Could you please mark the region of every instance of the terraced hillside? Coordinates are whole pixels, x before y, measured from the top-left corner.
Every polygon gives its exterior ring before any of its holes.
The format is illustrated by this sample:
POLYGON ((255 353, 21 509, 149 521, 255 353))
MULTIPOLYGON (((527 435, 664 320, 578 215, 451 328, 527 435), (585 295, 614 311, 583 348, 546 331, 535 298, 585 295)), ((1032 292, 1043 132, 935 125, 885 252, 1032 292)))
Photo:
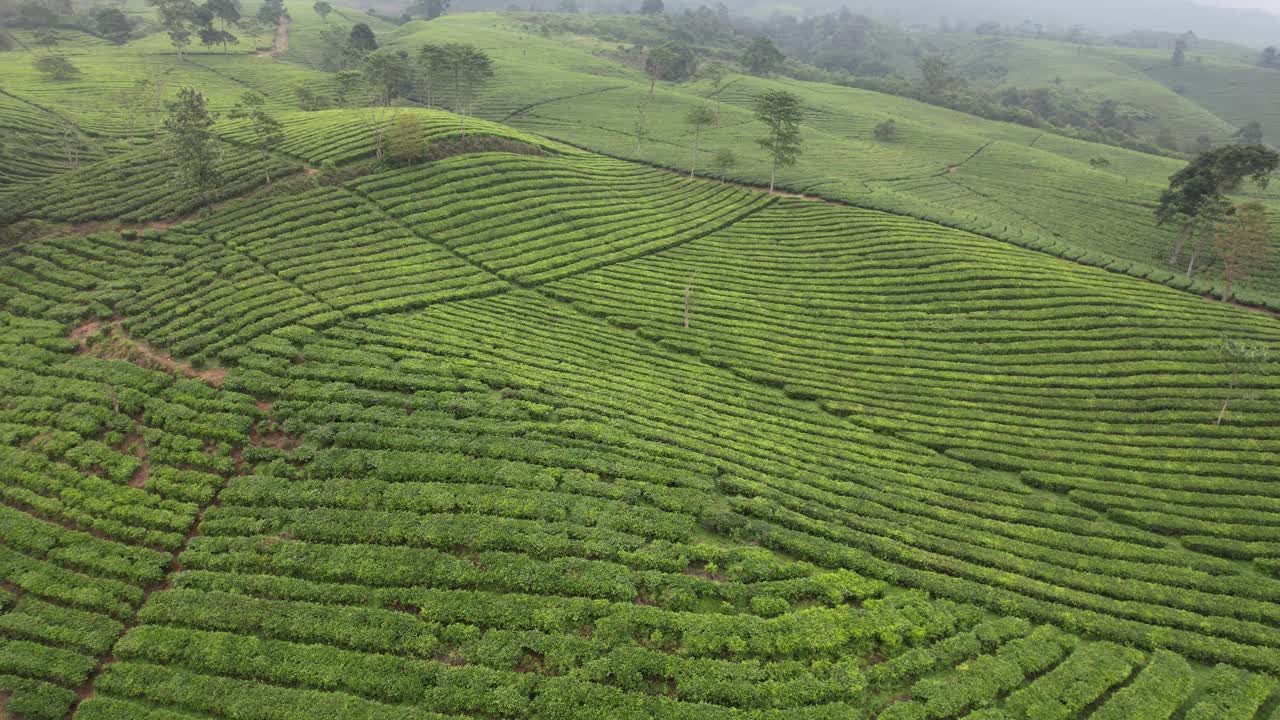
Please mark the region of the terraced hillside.
MULTIPOLYGON (((651 97, 648 76, 613 59, 616 46, 597 39, 572 35, 543 37, 500 15, 468 14, 403 25, 386 39, 387 46, 413 51, 426 42, 469 42, 482 47, 494 57, 498 76, 480 101, 478 111, 486 117, 614 156, 678 168, 690 166, 694 132, 682 121, 690 106, 711 104, 719 114, 718 124, 701 138, 700 172, 709 177, 712 154, 725 147, 737 153, 738 163, 727 175, 740 181, 767 186, 770 172, 755 143, 761 131, 750 110, 752 98, 767 90, 783 88, 803 98, 806 115, 802 130, 806 150, 796 167, 783 171, 778 178, 786 188, 875 209, 908 215, 1203 294, 1216 291, 1219 279, 1209 270, 1189 279, 1163 264, 1172 231, 1156 226, 1152 210, 1169 176, 1183 164, 1178 161, 1075 140, 1016 125, 992 122, 898 97, 824 84, 730 75, 717 93, 710 82, 659 85, 651 97), (898 124, 898 137, 893 143, 874 140, 873 127, 890 118, 898 124), (1110 163, 1101 171, 1089 163, 1099 157, 1110 163), (636 139, 636 123, 643 125, 646 137, 636 139)), ((1122 56, 1105 60, 1112 72, 1162 97, 1167 95, 1216 123, 1225 138, 1228 125, 1134 69, 1122 56)), ((1280 275, 1272 267, 1240 296, 1250 303, 1280 309, 1280 275)), ((1259 197, 1274 204, 1274 190, 1259 197)), ((1090 68, 1097 58, 1079 60, 1090 68)), ((446 91, 437 100, 450 102, 446 91)))
MULTIPOLYGON (((29 720, 381 718, 1136 718, 1269 718, 1280 704, 1280 586, 1274 480, 1280 446, 1276 375, 1246 375, 1223 426, 1212 424, 1230 379, 1207 349, 1220 333, 1276 344, 1276 319, 938 225, 873 211, 771 196, 542 142, 534 151, 469 153, 321 187, 289 182, 162 231, 44 238, 0 253, 0 435, 1 687, 9 711, 29 720)), ((325 151, 320 115, 315 139, 297 134, 297 155, 325 151)))

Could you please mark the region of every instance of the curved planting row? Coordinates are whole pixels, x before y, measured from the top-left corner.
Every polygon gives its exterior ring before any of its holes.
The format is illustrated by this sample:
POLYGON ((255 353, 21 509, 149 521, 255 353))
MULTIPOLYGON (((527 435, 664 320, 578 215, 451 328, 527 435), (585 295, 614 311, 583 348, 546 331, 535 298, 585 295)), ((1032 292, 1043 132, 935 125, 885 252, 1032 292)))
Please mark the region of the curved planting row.
POLYGON ((676 246, 734 223, 771 204, 773 198, 727 186, 682 179, 674 175, 602 159, 548 158, 480 154, 454 158, 420 169, 376 176, 355 182, 352 187, 423 236, 440 241, 471 262, 514 283, 535 285, 676 246))

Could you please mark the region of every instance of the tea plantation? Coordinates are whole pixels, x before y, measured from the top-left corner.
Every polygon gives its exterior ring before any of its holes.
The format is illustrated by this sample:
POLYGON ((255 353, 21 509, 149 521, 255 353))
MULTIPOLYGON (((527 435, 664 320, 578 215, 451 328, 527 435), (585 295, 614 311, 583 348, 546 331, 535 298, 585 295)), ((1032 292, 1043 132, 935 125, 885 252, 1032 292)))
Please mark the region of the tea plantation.
MULTIPOLYGON (((499 71, 471 118, 417 106, 394 117, 347 109, 301 110, 289 86, 336 92, 332 75, 309 67, 323 29, 363 19, 344 7, 326 20, 295 2, 290 45, 273 56, 198 54, 179 64, 156 35, 118 46, 82 41, 83 87, 21 76, 0 95, 0 123, 29 137, 66 138, 57 123, 72 119, 84 157, 36 154, 26 166, 0 158, 0 225, 38 228, 0 250, 0 718, 96 720, 846 720, 1280 720, 1280 375, 1274 358, 1242 366, 1222 359, 1222 337, 1280 349, 1280 273, 1260 276, 1238 306, 1205 299, 1212 277, 1179 278, 1156 265, 1170 232, 1150 219, 1155 194, 1177 161, 1086 143, 849 88, 736 76, 716 94, 722 117, 702 149, 734 144, 744 158, 732 181, 688 175, 691 140, 679 119, 710 87, 660 85, 647 112, 656 132, 639 145, 623 131, 648 84, 595 47, 539 37, 500 15, 372 25, 392 48, 454 33, 492 51, 499 71), (176 86, 197 75, 212 107, 229 110, 247 86, 263 94, 284 138, 270 153, 234 152, 255 142, 252 122, 225 116, 216 123, 218 183, 207 194, 176 182, 158 114, 132 130, 92 74, 127 79, 148 63, 172 63, 176 86), (758 190, 769 169, 753 152, 752 96, 783 84, 805 98, 805 160, 784 174, 785 195, 758 190), (429 157, 397 166, 373 160, 409 116, 429 157), (902 141, 877 145, 870 128, 890 115, 900 118, 902 141)), ((0 68, 30 69, 29 49, 0 52, 0 68)))

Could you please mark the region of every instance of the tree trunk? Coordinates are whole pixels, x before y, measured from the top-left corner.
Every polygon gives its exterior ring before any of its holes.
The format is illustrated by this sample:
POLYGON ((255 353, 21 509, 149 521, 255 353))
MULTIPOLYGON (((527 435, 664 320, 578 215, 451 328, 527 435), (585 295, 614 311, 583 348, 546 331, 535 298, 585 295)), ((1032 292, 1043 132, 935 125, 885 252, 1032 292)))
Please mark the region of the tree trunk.
POLYGON ((1186 275, 1188 279, 1191 279, 1200 250, 1200 246, 1198 245, 1193 246, 1191 257, 1190 257, 1188 265, 1186 275))
POLYGON ((1183 226, 1178 235, 1171 253, 1169 261, 1171 265, 1179 261, 1183 247, 1190 234, 1191 226, 1189 223, 1183 226))
POLYGON ((776 181, 776 167, 777 169, 776 163, 772 166, 771 174, 771 178, 769 190, 769 194, 774 194, 776 181))
POLYGON ((1224 278, 1224 287, 1221 299, 1223 303, 1229 303, 1232 295, 1232 279, 1229 275, 1224 278))
POLYGON ((690 178, 692 179, 695 175, 697 155, 698 151, 700 136, 700 129, 695 131, 695 139, 691 161, 691 165, 690 178))
POLYGON ((1217 418, 1215 425, 1220 426, 1223 421, 1228 407, 1229 399, 1223 401, 1219 416, 1217 418))
POLYGON ((651 82, 650 97, 653 97, 656 87, 656 76, 651 76, 651 82))

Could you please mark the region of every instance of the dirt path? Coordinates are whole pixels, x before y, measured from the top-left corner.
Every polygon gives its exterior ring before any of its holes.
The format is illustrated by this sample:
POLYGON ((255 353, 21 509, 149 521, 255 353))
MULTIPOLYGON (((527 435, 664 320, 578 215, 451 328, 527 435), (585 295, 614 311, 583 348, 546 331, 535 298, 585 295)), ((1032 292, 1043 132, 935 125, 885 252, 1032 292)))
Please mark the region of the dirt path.
POLYGON ((260 51, 255 54, 259 57, 275 57, 289 49, 289 19, 287 15, 281 15, 274 33, 272 49, 268 51, 260 51))

